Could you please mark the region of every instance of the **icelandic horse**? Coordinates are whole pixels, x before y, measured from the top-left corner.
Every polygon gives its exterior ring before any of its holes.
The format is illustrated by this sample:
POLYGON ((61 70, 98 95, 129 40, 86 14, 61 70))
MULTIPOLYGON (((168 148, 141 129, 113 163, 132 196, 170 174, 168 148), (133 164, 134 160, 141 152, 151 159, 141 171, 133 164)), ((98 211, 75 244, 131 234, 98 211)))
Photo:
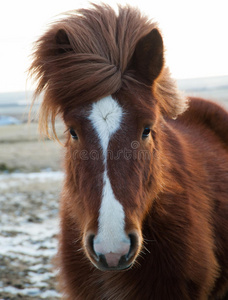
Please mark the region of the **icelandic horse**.
POLYGON ((163 40, 157 25, 137 10, 128 6, 118 8, 118 13, 107 5, 94 5, 89 9, 80 9, 70 13, 50 27, 46 33, 37 41, 30 73, 37 82, 35 97, 42 93, 43 97, 39 119, 40 131, 48 133, 48 123, 51 119, 55 136, 54 122, 57 115, 61 116, 66 126, 65 159, 65 181, 61 197, 60 211, 61 225, 58 256, 62 291, 65 299, 90 300, 163 300, 228 299, 228 113, 217 104, 201 99, 184 97, 178 90, 165 64, 163 40))

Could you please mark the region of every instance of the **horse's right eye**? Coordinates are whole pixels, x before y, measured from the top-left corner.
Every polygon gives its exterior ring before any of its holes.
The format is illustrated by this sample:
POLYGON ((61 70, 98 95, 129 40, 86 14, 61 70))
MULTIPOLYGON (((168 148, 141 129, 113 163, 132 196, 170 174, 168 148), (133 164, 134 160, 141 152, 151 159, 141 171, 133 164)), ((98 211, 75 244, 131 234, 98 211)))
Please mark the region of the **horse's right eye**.
POLYGON ((73 128, 70 128, 70 133, 73 139, 77 140, 78 138, 77 134, 76 133, 73 128))

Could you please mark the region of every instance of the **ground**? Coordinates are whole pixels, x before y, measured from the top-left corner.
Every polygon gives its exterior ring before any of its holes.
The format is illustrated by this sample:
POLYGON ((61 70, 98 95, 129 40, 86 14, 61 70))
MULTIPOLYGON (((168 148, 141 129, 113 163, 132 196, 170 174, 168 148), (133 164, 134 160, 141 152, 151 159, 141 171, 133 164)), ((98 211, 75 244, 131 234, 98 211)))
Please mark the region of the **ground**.
POLYGON ((25 300, 32 299, 60 299, 56 277, 58 270, 54 268, 54 260, 57 250, 57 239, 59 227, 58 214, 59 199, 63 178, 63 173, 61 169, 61 163, 60 152, 64 152, 61 146, 51 141, 39 141, 36 131, 37 124, 32 124, 28 128, 28 124, 17 125, 0 127, 0 164, 1 168, 0 181, 0 217, 1 221, 0 244, 0 299, 21 299, 25 300))

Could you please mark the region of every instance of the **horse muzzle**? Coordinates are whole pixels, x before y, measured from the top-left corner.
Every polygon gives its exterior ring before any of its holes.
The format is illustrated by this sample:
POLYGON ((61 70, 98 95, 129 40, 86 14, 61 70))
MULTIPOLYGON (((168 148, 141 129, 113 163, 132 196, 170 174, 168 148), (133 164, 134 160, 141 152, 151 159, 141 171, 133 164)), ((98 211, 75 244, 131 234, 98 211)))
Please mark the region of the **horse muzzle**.
POLYGON ((86 252, 90 260, 99 270, 106 271, 117 271, 124 270, 130 268, 134 261, 140 250, 140 237, 136 232, 128 234, 128 239, 124 241, 118 242, 118 246, 116 251, 107 251, 103 243, 101 242, 96 242, 96 236, 92 234, 88 234, 85 240, 85 244, 86 252))

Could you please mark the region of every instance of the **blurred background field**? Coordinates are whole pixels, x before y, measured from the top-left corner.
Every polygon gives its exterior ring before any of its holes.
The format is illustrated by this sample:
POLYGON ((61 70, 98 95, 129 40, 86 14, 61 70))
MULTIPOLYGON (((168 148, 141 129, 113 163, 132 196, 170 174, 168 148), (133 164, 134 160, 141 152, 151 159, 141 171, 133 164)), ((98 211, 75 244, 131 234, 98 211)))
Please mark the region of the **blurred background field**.
MULTIPOLYGON (((57 239, 59 227, 58 215, 59 197, 64 176, 62 164, 62 158, 65 148, 58 143, 47 139, 43 140, 39 138, 37 122, 27 123, 31 93, 24 93, 0 93, 0 221, 1 230, 0 235, 0 299, 58 299, 62 296, 58 292, 56 281, 57 270, 53 269, 53 260, 57 251, 57 239)), ((216 101, 228 109, 228 76, 218 77, 178 80, 178 87, 188 95, 200 96, 216 101)), ((57 132, 60 139, 64 143, 64 126, 59 119, 56 125, 57 132)), ((35 113, 38 109, 38 103, 34 108, 35 113)))
MULTIPOLYGON (((7 173, 8 172, 37 172, 47 170, 57 171, 61 169, 61 154, 63 154, 63 147, 58 142, 54 142, 48 139, 44 139, 39 136, 37 123, 28 124, 25 119, 22 123, 0 126, 0 171, 7 173)), ((56 127, 59 138, 63 140, 64 125, 60 122, 57 122, 56 127)))

